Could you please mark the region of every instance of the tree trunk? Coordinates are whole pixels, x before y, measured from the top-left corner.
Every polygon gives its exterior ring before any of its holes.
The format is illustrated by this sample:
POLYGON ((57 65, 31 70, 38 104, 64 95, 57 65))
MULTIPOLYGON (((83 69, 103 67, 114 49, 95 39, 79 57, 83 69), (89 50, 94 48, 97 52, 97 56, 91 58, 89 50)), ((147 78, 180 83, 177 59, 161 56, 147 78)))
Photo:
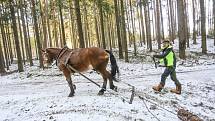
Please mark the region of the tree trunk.
POLYGON ((2 48, 1 41, 0 42, 0 74, 3 73, 7 72, 6 71, 4 67, 4 60, 2 48))
MULTIPOLYGON (((28 22, 26 22, 27 26, 27 36, 29 45, 29 49, 28 47, 29 51, 30 64, 31 66, 32 56, 32 52, 31 41, 30 37, 29 28, 28 22)), ((27 20, 27 6, 25 8, 25 13, 24 11, 25 15, 25 19, 27 20)), ((25 0, 24 3, 26 5, 27 5, 26 2, 25 0)), ((32 64, 33 66, 33 61, 32 64)))
POLYGON ((89 27, 88 21, 89 23, 87 9, 87 5, 86 1, 83 1, 84 11, 83 9, 84 15, 83 14, 84 18, 84 28, 85 40, 84 38, 86 45, 85 43, 85 47, 89 47, 90 45, 90 35, 89 30, 90 32, 89 27))
POLYGON ((32 4, 32 11, 34 23, 34 27, 35 31, 36 39, 38 51, 39 56, 40 68, 41 68, 45 67, 43 66, 42 55, 41 49, 42 49, 39 37, 39 32, 37 19, 35 7, 35 1, 33 0, 31 0, 32 4))
POLYGON ((48 37, 48 41, 49 45, 47 46, 52 47, 53 45, 51 34, 51 31, 49 17, 49 13, 50 15, 49 10, 49 6, 48 2, 51 2, 47 0, 45 0, 45 15, 47 16, 46 19, 47 25, 48 37))
POLYGON ((148 0, 146 2, 146 6, 145 4, 144 9, 145 20, 146 28, 147 42, 147 49, 151 49, 149 50, 152 51, 152 47, 151 42, 152 41, 151 38, 151 29, 150 24, 149 9, 148 0))
POLYGON ((83 34, 82 25, 81 16, 80 9, 79 0, 74 0, 75 10, 77 19, 76 19, 78 31, 80 46, 79 44, 80 48, 84 48, 85 46, 83 34))
POLYGON ((159 3, 160 5, 159 0, 156 0, 156 5, 157 19, 157 35, 158 49, 162 48, 161 47, 161 39, 160 26, 160 13, 159 9, 160 11, 159 5, 159 3))
POLYGON ((183 2, 185 1, 181 0, 177 0, 177 5, 178 21, 178 28, 179 44, 179 56, 181 59, 185 59, 186 57, 185 53, 186 43, 186 37, 185 28, 186 30, 185 25, 185 21, 184 16, 185 18, 184 9, 184 4, 183 2))
POLYGON ((142 32, 141 30, 142 34, 142 39, 144 40, 142 40, 145 46, 146 41, 145 43, 145 28, 144 23, 143 12, 141 11, 143 11, 142 7, 143 5, 141 3, 140 8, 140 14, 141 24, 141 28, 142 32))
POLYGON ((214 32, 213 30, 214 38, 214 47, 215 45, 215 0, 213 0, 213 14, 214 26, 214 30, 213 28, 214 32))
MULTIPOLYGON (((0 42, 0 73, 5 73, 6 72, 4 64, 5 61, 4 60, 3 52, 2 47, 1 40, 0 42)), ((3 26, 1 25, 0 25, 1 27, 3 26)), ((0 22, 1 24, 1 19, 0 22)), ((2 35, 2 32, 1 33, 2 35)), ((2 39, 3 39, 3 38, 2 37, 2 39)))
POLYGON ((206 18, 205 13, 205 3, 204 5, 205 1, 204 0, 200 0, 200 4, 201 16, 201 29, 202 43, 202 53, 206 53, 205 54, 207 53, 207 49, 206 36, 205 22, 206 18))
POLYGON ((109 38, 109 47, 111 51, 112 49, 112 38, 113 34, 111 29, 112 27, 112 15, 109 15, 107 22, 107 27, 109 38))
POLYGON ((132 7, 131 0, 129 0, 130 10, 131 21, 132 29, 132 40, 134 48, 134 55, 137 56, 137 49, 136 45, 135 32, 134 33, 135 27, 135 22, 133 16, 133 11, 132 7))
MULTIPOLYGON (((29 44, 30 44, 28 41, 27 32, 26 28, 26 24, 24 16, 24 12, 22 7, 20 7, 21 16, 23 32, 24 37, 25 47, 27 58, 30 63, 30 66, 33 66, 32 55, 29 53, 31 53, 29 48, 29 44)), ((24 6, 23 0, 18 1, 20 2, 20 5, 24 6)))
MULTIPOLYGON (((9 64, 8 51, 7 49, 8 47, 6 43, 8 41, 6 37, 5 28, 3 23, 2 22, 4 21, 0 20, 1 35, 2 37, 3 46, 4 56, 2 57, 5 57, 5 62, 3 59, 3 63, 6 67, 8 71, 9 69, 9 64)), ((2 15, 1 16, 2 18, 2 15)), ((3 53, 2 54, 3 56, 3 53)))
POLYGON ((122 42, 121 44, 122 39, 121 41, 120 27, 120 20, 119 16, 118 7, 117 0, 114 0, 114 5, 115 9, 114 7, 115 11, 115 17, 116 25, 117 29, 116 27, 117 31, 118 42, 119 52, 119 58, 122 59, 123 59, 122 42))
POLYGON ((22 60, 25 66, 26 63, 25 62, 25 56, 24 45, 22 32, 20 20, 20 16, 18 8, 17 10, 17 15, 18 23, 18 27, 19 31, 18 31, 20 39, 21 45, 21 46, 22 60))
POLYGON ((99 12, 100 20, 101 25, 100 23, 101 29, 101 35, 102 39, 101 37, 102 41, 102 46, 105 50, 106 48, 105 36, 104 31, 104 25, 103 16, 103 12, 102 8, 103 10, 102 5, 102 0, 99 0, 98 3, 99 12))
POLYGON ((62 43, 64 47, 66 44, 66 40, 65 33, 64 22, 62 12, 62 4, 61 0, 58 0, 59 7, 60 17, 61 27, 62 35, 63 43, 62 43))
POLYGON ((72 0, 69 0, 69 4, 70 16, 71 30, 72 35, 71 36, 71 42, 73 46, 73 48, 76 48, 76 38, 77 40, 76 35, 75 27, 74 18, 74 12, 72 6, 72 0))
POLYGON ((186 31, 186 38, 187 42, 186 40, 187 46, 188 48, 189 46, 189 22, 188 17, 189 19, 188 13, 187 9, 188 11, 188 4, 187 6, 188 2, 187 4, 186 0, 184 2, 184 7, 185 7, 184 11, 185 15, 185 19, 186 31))
POLYGON ((41 36, 41 39, 43 43, 43 48, 47 48, 47 41, 48 43, 47 38, 47 31, 46 27, 47 29, 46 22, 45 7, 43 3, 43 6, 41 2, 45 1, 43 0, 41 0, 40 3, 40 8, 41 22, 42 26, 43 36, 41 36))
POLYGON ((192 0, 192 4, 193 14, 193 44, 197 44, 196 37, 196 7, 195 9, 196 5, 196 0, 192 0))
POLYGON ((12 25, 13 31, 15 42, 16 49, 18 61, 18 70, 19 72, 23 72, 24 71, 23 68, 22 59, 21 54, 19 41, 18 37, 18 33, 17 28, 16 19, 14 7, 14 3, 13 0, 9 0, 10 9, 12 21, 12 25))
POLYGON ((206 21, 205 8, 204 4, 205 0, 200 0, 200 4, 201 16, 201 31, 202 45, 202 53, 206 54, 207 52, 206 36, 206 30, 205 23, 206 21))
POLYGON ((123 0, 120 0, 121 6, 121 14, 122 12, 121 17, 122 21, 121 19, 122 25, 122 39, 124 44, 123 48, 124 46, 125 56, 125 62, 129 62, 128 55, 127 39, 126 29, 125 18, 125 10, 123 0))
POLYGON ((164 35, 164 31, 163 18, 162 6, 162 2, 164 0, 160 1, 162 0, 159 0, 160 5, 160 9, 161 21, 161 25, 162 37, 163 41, 165 37, 164 35))

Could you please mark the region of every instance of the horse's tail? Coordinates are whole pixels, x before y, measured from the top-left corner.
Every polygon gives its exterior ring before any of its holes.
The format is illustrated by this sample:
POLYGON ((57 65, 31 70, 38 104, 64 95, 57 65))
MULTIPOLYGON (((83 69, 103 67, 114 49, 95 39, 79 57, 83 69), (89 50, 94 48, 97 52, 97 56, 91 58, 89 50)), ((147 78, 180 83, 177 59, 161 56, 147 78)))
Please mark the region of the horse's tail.
POLYGON ((119 73, 119 69, 117 64, 116 59, 113 54, 110 50, 104 50, 108 53, 109 53, 111 65, 111 73, 112 79, 115 81, 119 81, 117 80, 116 79, 116 73, 120 74, 119 73))

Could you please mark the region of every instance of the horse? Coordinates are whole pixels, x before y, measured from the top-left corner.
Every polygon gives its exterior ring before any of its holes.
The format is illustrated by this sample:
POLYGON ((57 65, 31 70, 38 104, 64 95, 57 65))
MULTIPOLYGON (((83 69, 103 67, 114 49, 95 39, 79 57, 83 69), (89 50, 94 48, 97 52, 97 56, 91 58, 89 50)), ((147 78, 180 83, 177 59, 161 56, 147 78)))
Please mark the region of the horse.
POLYGON ((118 64, 117 66, 116 60, 112 52, 111 51, 96 47, 70 49, 67 47, 63 47, 65 48, 50 48, 42 49, 42 55, 43 63, 44 67, 49 67, 56 59, 56 64, 58 68, 62 71, 70 88, 70 92, 68 96, 69 97, 73 97, 75 92, 76 87, 73 83, 71 77, 71 75, 75 73, 72 69, 67 66, 67 64, 71 66, 80 72, 84 72, 88 70, 92 69, 98 72, 102 75, 103 79, 103 84, 101 89, 99 90, 98 95, 103 95, 106 90, 107 82, 107 78, 109 81, 109 85, 111 90, 117 91, 117 85, 116 87, 113 83, 113 79, 114 80, 116 81, 115 77, 116 73, 119 73, 118 64), (107 69, 107 65, 109 60, 110 60, 111 66, 111 74, 107 69))

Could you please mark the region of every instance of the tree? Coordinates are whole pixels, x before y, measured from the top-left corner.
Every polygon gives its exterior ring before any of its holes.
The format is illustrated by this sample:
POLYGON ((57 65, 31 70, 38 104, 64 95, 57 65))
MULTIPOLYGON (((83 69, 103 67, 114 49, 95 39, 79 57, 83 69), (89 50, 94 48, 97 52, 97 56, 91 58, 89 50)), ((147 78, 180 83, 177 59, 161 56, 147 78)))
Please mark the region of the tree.
POLYGON ((177 6, 178 22, 178 28, 179 44, 179 56, 181 59, 185 59, 186 57, 185 53, 186 43, 186 37, 185 28, 186 30, 185 25, 185 21, 184 16, 185 18, 184 9, 184 0, 177 0, 177 6))
POLYGON ((101 28, 101 32, 102 36, 101 34, 102 40, 102 46, 105 50, 106 49, 105 36, 104 31, 104 27, 103 14, 103 10, 102 6, 103 0, 98 0, 98 4, 100 19, 100 21, 101 25, 100 23, 101 28))
POLYGON ((32 12, 34 23, 34 27, 35 31, 34 29, 35 32, 37 45, 39 57, 40 67, 41 68, 45 67, 43 66, 42 55, 41 49, 42 49, 39 37, 39 31, 37 19, 35 7, 35 1, 33 0, 31 0, 32 6, 32 12))
POLYGON ((161 47, 161 38, 160 25, 160 13, 159 9, 160 11, 159 5, 159 3, 160 5, 159 0, 156 0, 156 5, 157 17, 156 15, 157 19, 157 35, 158 49, 162 48, 161 47))
POLYGON ((164 0, 160 1, 162 0, 159 0, 160 6, 160 11, 161 19, 161 23, 162 37, 163 41, 164 39, 164 31, 163 18, 162 5, 162 1, 164 0))
POLYGON ((21 54, 19 41, 17 28, 16 19, 14 7, 14 3, 13 0, 9 0, 10 12, 11 12, 12 26, 14 36, 15 42, 16 50, 18 61, 18 70, 19 72, 23 72, 24 71, 23 67, 21 54))
POLYGON ((64 22, 62 12, 62 4, 61 0, 58 0, 58 3, 60 15, 61 29, 63 42, 63 45, 66 45, 66 39, 65 35, 64 22))
POLYGON ((78 31, 80 46, 79 44, 80 48, 84 48, 85 46, 83 34, 81 17, 80 9, 79 0, 74 0, 75 10, 76 15, 77 19, 76 19, 78 31))
POLYGON ((134 48, 134 54, 136 57, 137 53, 136 41, 135 36, 135 22, 133 14, 133 10, 131 0, 129 0, 130 10, 130 15, 131 19, 130 17, 131 21, 132 31, 132 37, 131 35, 133 44, 134 48))
POLYGON ((146 43, 145 40, 145 30, 144 21, 143 14, 142 9, 143 11, 142 6, 143 6, 142 3, 142 1, 139 6, 140 6, 140 13, 141 25, 141 29, 143 42, 145 44, 146 43))
POLYGON ((151 36, 151 31, 150 20, 149 11, 149 7, 148 0, 146 0, 144 4, 144 11, 145 19, 146 29, 147 43, 147 48, 151 50, 149 51, 152 51, 152 47, 151 42, 152 41, 151 36))
MULTIPOLYGON (((40 0, 40 12, 42 25, 43 39, 42 39, 43 41, 43 48, 47 48, 48 43, 47 45, 48 40, 47 42, 48 39, 47 32, 47 21, 46 23, 47 18, 45 5, 44 3, 42 5, 42 2, 46 2, 44 1, 46 0, 40 0)), ((40 37, 42 38, 42 36, 40 37)))
POLYGON ((0 73, 5 73, 6 71, 4 67, 5 67, 4 64, 4 59, 3 54, 1 40, 0 42, 0 73))
MULTIPOLYGON (((23 7, 20 7, 21 17, 22 24, 23 28, 22 26, 23 29, 24 39, 26 52, 28 61, 30 62, 30 66, 33 66, 32 56, 29 46, 30 43, 29 43, 27 35, 26 24, 25 20, 24 15, 23 7)), ((25 3, 24 5, 23 0, 18 1, 20 2, 20 5, 25 6, 25 3)))
POLYGON ((213 0, 213 14, 214 26, 214 32, 213 30, 214 38, 214 47, 215 45, 215 0, 213 0))
POLYGON ((193 14, 193 44, 197 44, 196 37, 196 7, 195 9, 196 5, 196 0, 192 0, 192 4, 193 14))
MULTIPOLYGON (((2 61, 3 65, 6 66, 6 67, 9 71, 9 59, 8 55, 9 55, 8 51, 7 47, 8 49, 8 45, 6 44, 8 40, 7 39, 6 35, 5 28, 3 21, 4 20, 0 20, 0 24, 1 34, 3 46, 4 56, 2 51, 2 53, 3 58, 5 57, 5 62, 4 59, 2 61)), ((3 18, 3 14, 1 14, 1 18, 3 18)))
POLYGON ((115 11, 115 18, 116 24, 117 34, 118 40, 119 54, 119 58, 122 59, 123 59, 122 42, 121 44, 122 39, 121 41, 120 27, 120 22, 119 15, 118 6, 117 2, 118 4, 117 0, 114 0, 114 5, 115 9, 114 7, 115 11))
POLYGON ((129 62, 128 55, 127 39, 126 29, 125 20, 125 13, 123 0, 120 0, 121 6, 121 14, 122 12, 121 17, 122 21, 121 19, 122 25, 122 35, 123 33, 122 37, 124 45, 123 48, 124 46, 125 54, 125 62, 129 62))
POLYGON ((205 53, 206 55, 207 51, 206 36, 206 29, 205 25, 206 19, 205 10, 204 3, 205 1, 204 0, 200 0, 200 4, 201 16, 201 31, 202 45, 202 53, 205 53))

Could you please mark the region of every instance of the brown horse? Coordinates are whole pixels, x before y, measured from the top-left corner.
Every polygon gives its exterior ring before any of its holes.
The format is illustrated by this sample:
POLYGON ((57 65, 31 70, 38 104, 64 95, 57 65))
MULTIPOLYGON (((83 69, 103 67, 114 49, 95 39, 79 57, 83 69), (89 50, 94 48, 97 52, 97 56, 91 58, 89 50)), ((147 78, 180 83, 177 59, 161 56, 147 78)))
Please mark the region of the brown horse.
POLYGON ((115 76, 118 71, 118 67, 114 55, 110 51, 95 47, 87 48, 70 49, 66 47, 62 48, 48 48, 44 50, 42 50, 43 63, 45 67, 47 67, 52 64, 54 60, 56 60, 56 64, 61 71, 63 71, 64 76, 65 76, 70 88, 71 93, 70 91, 69 97, 75 96, 74 95, 74 93, 75 85, 72 83, 71 74, 76 73, 68 67, 67 64, 71 66, 80 72, 82 72, 86 71, 90 69, 94 69, 102 75, 104 81, 102 87, 103 88, 99 91, 98 95, 103 95, 106 88, 107 83, 107 79, 109 79, 110 90, 111 89, 116 91, 118 87, 114 86, 112 79, 113 80, 115 80, 115 76), (109 59, 108 57, 110 57, 111 65, 111 73, 106 69, 109 59))

